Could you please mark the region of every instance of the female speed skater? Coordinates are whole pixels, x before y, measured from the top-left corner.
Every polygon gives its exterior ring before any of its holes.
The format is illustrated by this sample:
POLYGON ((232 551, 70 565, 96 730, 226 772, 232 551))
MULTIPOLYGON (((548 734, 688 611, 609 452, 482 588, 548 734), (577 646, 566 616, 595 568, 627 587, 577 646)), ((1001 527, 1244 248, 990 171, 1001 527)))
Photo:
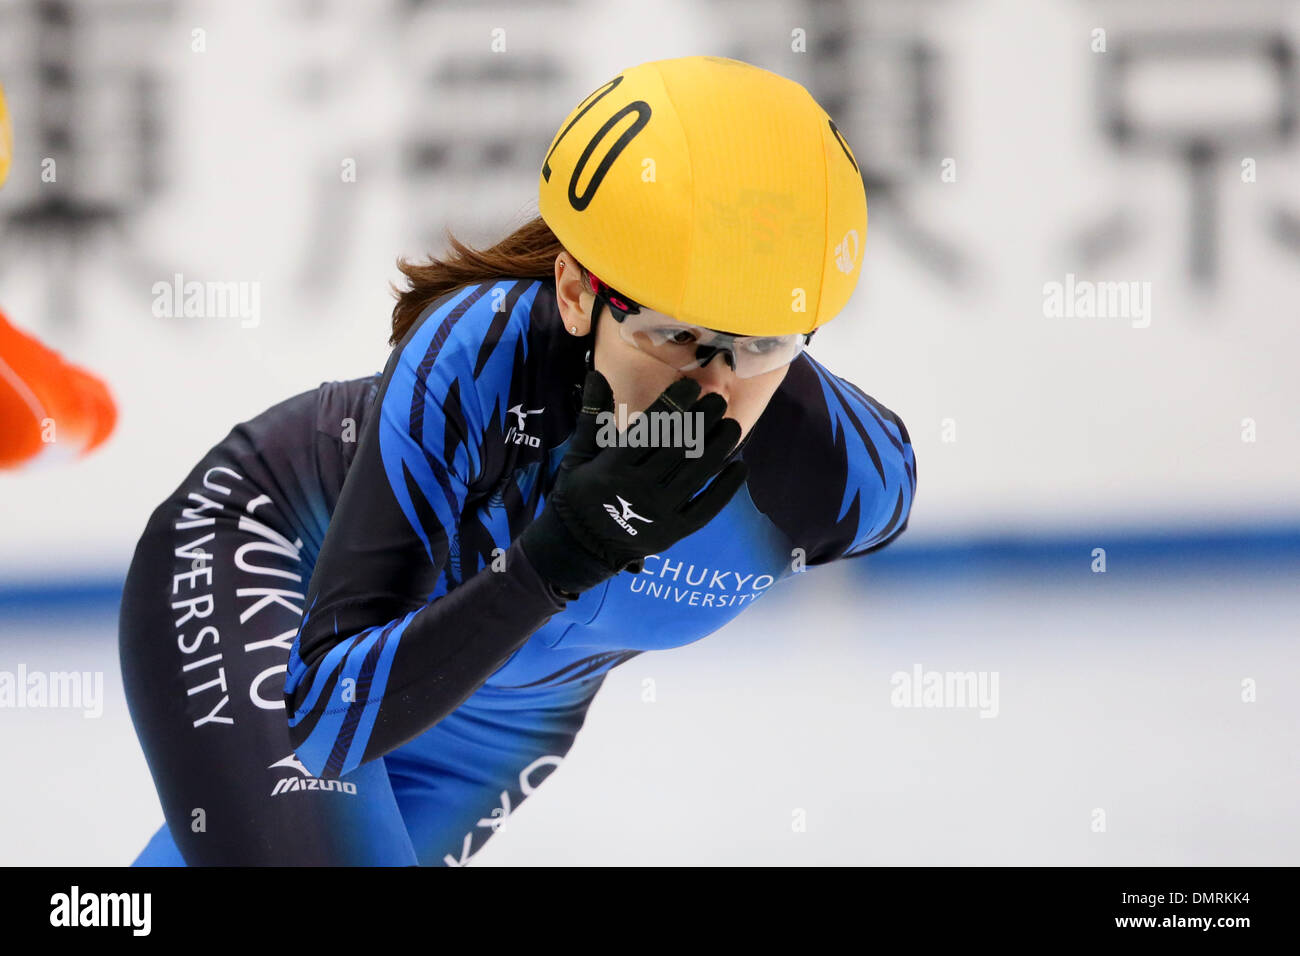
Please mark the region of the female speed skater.
POLYGON ((326 382, 235 426, 151 515, 131 562, 120 613, 120 655, 129 708, 167 819, 135 865, 464 865, 565 758, 607 673, 640 653, 686 645, 712 633, 799 571, 879 550, 906 529, 915 490, 916 462, 903 420, 805 351, 816 329, 841 311, 858 281, 867 218, 862 173, 842 133, 801 84, 738 60, 694 55, 639 64, 600 86, 568 115, 541 162, 538 216, 484 251, 453 240, 449 258, 398 263, 409 287, 397 293, 386 368, 370 378, 326 382))

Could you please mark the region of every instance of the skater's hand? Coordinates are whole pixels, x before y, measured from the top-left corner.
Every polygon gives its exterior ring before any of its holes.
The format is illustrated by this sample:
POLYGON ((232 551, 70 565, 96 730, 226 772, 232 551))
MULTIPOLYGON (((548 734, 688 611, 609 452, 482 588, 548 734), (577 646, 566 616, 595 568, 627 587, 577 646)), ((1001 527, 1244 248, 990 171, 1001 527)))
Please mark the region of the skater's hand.
POLYGON ((659 412, 701 416, 703 447, 699 457, 688 458, 685 447, 599 447, 598 435, 605 413, 614 414, 613 392, 601 372, 590 370, 585 381, 581 411, 570 446, 559 467, 556 483, 540 516, 521 533, 521 545, 540 576, 565 591, 579 593, 626 569, 640 570, 644 557, 658 553, 707 524, 727 503, 747 477, 747 465, 736 460, 719 469, 741 435, 738 421, 723 417, 727 401, 716 392, 699 397, 700 385, 688 377, 672 383, 644 412, 649 415, 659 412))

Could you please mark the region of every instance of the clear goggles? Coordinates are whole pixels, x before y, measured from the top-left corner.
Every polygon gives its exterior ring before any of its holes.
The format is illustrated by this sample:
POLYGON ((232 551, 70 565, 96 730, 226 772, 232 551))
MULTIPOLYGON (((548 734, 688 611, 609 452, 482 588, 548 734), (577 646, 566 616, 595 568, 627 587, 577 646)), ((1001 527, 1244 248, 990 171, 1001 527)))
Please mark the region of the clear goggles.
POLYGON ((588 271, 597 299, 605 304, 618 323, 621 337, 634 347, 679 371, 687 371, 705 366, 719 353, 739 378, 755 377, 788 365, 802 352, 815 333, 794 333, 776 336, 750 336, 736 335, 676 321, 669 318, 644 315, 638 304, 621 295, 588 271))

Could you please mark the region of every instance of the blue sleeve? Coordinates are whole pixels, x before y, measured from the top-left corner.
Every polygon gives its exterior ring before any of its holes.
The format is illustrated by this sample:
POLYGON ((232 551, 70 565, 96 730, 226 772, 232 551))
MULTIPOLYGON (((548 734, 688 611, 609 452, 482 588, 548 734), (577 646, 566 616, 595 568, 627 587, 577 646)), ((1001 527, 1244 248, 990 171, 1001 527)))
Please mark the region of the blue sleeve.
POLYGON ((901 418, 848 381, 820 366, 816 367, 828 410, 833 441, 844 449, 846 468, 836 519, 837 534, 813 564, 863 555, 878 550, 896 539, 907 528, 916 488, 916 461, 909 434, 901 418))
POLYGON ((518 363, 524 360, 529 293, 520 298, 518 283, 504 312, 490 282, 447 295, 412 329, 392 353, 330 523, 308 589, 305 614, 290 652, 284 690, 291 740, 302 764, 315 776, 337 777, 415 738, 457 707, 566 602, 532 569, 516 540, 505 551, 504 571, 458 561, 458 530, 468 502, 494 480, 484 469, 485 434, 498 435, 518 363))

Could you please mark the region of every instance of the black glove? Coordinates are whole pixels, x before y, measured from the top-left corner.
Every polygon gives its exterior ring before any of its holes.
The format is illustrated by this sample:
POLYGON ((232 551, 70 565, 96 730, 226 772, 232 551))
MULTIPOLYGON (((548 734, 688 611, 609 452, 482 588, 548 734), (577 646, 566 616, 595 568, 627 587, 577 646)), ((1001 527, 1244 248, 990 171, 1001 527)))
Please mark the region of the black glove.
POLYGON ((707 524, 727 503, 747 477, 747 465, 738 460, 717 471, 741 435, 740 424, 724 416, 726 401, 714 392, 699 398, 700 384, 687 377, 672 383, 644 413, 673 412, 702 415, 703 445, 699 458, 687 458, 686 447, 598 447, 599 413, 614 413, 613 391, 600 371, 587 372, 579 418, 567 453, 561 461, 554 486, 540 515, 519 535, 522 549, 541 577, 562 590, 579 594, 625 569, 640 570, 645 557, 660 552, 707 524), (716 476, 706 491, 693 498, 716 471, 716 476))

